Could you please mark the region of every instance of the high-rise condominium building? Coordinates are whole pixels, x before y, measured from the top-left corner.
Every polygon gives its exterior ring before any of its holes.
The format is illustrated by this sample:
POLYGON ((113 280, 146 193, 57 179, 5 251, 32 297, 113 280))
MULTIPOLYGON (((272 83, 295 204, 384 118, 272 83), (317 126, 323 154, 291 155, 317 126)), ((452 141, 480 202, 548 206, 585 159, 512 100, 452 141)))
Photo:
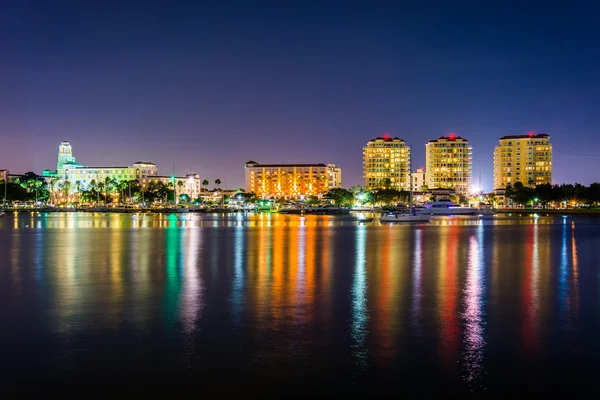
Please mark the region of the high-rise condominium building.
POLYGON ((527 135, 523 135, 505 136, 499 139, 499 144, 495 147, 494 154, 494 189, 504 189, 509 184, 514 185, 514 183, 519 182, 526 186, 533 186, 547 183, 552 184, 552 146, 549 141, 550 136, 546 134, 535 134, 531 132, 527 135))
POLYGON ((409 190, 410 186, 410 148, 405 141, 397 137, 393 138, 386 134, 385 136, 376 138, 369 141, 363 149, 363 175, 366 189, 370 190, 384 188, 391 188, 399 190, 409 190))
POLYGON ((448 136, 443 136, 437 139, 429 141, 426 145, 426 184, 429 189, 436 189, 441 188, 454 190, 456 194, 468 195, 470 188, 472 173, 472 150, 467 139, 451 134, 448 136))
POLYGON ((324 194, 328 191, 330 178, 328 165, 324 164, 260 164, 254 161, 248 161, 245 165, 245 175, 246 191, 255 193, 257 197, 264 198, 287 198, 296 199, 311 196, 320 196, 324 194))

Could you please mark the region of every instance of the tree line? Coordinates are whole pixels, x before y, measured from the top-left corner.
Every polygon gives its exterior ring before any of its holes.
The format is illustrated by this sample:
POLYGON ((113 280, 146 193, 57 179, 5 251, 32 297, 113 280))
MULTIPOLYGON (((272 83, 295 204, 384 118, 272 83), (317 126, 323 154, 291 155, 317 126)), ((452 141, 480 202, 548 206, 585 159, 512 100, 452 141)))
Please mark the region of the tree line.
POLYGON ((592 207, 600 204, 600 183, 593 183, 589 186, 585 186, 577 183, 573 184, 563 184, 559 185, 543 184, 534 187, 526 186, 522 182, 517 182, 513 185, 508 185, 506 188, 505 196, 515 204, 522 206, 537 204, 546 207, 550 205, 561 206, 585 206, 592 207))
MULTIPOLYGON (((172 182, 150 182, 144 187, 136 180, 119 180, 107 177, 103 180, 91 180, 87 186, 80 181, 61 180, 58 176, 47 179, 32 172, 27 173, 11 182, 0 181, 0 198, 4 200, 4 191, 7 201, 35 201, 54 204, 67 203, 120 203, 133 202, 140 203, 167 202, 175 200, 175 192, 182 192, 184 182, 178 181, 175 188, 172 182)), ((178 194, 180 202, 200 201, 198 199, 191 199, 188 194, 178 194)), ((209 181, 205 179, 201 184, 207 192, 209 181)), ((214 183, 217 190, 221 184, 221 179, 216 179, 214 183)))

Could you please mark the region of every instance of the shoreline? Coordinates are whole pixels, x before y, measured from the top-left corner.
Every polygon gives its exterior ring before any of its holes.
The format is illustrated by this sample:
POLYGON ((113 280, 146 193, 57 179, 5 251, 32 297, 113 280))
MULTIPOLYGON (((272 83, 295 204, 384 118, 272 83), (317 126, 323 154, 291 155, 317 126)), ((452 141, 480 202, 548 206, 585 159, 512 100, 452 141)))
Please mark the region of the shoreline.
POLYGON ((505 208, 501 209, 496 209, 497 214, 521 214, 526 215, 537 214, 560 215, 575 215, 596 216, 600 216, 600 209, 534 209, 505 208))
MULTIPOLYGON (((169 209, 150 209, 128 210, 88 210, 66 209, 12 209, 0 210, 6 214, 13 213, 83 213, 81 214, 95 213, 110 214, 108 213, 127 214, 138 214, 142 213, 159 214, 231 214, 240 213, 249 214, 272 213, 279 213, 276 211, 271 211, 263 210, 259 211, 235 210, 222 209, 218 210, 213 209, 191 210, 185 212, 169 209)), ((512 208, 510 209, 504 208, 502 209, 496 209, 496 215, 500 214, 504 215, 511 214, 515 214, 524 216, 538 214, 538 215, 553 216, 559 215, 600 216, 600 209, 524 209, 512 208)), ((363 212, 380 213, 376 211, 353 210, 349 211, 359 213, 363 212)), ((299 213, 280 213, 283 215, 302 215, 299 213)), ((347 215, 349 214, 332 213, 330 214, 320 214, 323 215, 347 215)))

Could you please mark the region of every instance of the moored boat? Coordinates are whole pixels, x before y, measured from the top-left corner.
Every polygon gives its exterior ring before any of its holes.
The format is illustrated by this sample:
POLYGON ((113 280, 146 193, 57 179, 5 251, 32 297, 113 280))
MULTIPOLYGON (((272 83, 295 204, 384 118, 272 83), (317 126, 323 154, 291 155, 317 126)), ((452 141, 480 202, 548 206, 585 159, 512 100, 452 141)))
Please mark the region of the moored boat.
POLYGON ((472 207, 464 207, 457 204, 448 199, 438 199, 431 203, 427 204, 423 209, 418 212, 420 214, 429 214, 434 216, 445 215, 472 215, 479 214, 479 209, 472 207))
POLYGON ((380 222, 416 222, 414 223, 423 222, 429 222, 431 218, 431 214, 417 213, 407 213, 393 212, 385 214, 380 217, 380 222))

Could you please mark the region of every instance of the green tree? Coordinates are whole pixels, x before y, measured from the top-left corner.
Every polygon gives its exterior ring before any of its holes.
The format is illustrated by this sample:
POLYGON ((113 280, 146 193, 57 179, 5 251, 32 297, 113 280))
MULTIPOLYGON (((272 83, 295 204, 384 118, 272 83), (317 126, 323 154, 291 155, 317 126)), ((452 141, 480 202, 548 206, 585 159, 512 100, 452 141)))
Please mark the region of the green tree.
POLYGON ((371 192, 371 204, 394 205, 401 202, 407 203, 409 198, 409 193, 405 191, 400 191, 393 189, 380 189, 371 192))
POLYGON ((531 202, 535 196, 533 189, 526 187, 520 182, 515 182, 514 186, 507 186, 506 191, 506 196, 510 198, 513 203, 524 206, 531 202))
POLYGON ((380 187, 386 189, 390 189, 392 182, 390 178, 384 178, 380 180, 380 187))
POLYGON ((50 192, 51 204, 54 204, 56 201, 56 189, 59 178, 57 177, 52 177, 50 180, 50 192))
POLYGON ((332 202, 336 206, 341 207, 351 206, 354 200, 354 194, 349 190, 344 189, 340 188, 335 188, 331 189, 326 193, 324 197, 332 202))
MULTIPOLYGON (((24 201, 28 199, 29 194, 26 189, 22 187, 19 183, 13 182, 8 182, 6 185, 6 201, 24 201)), ((2 190, 4 190, 4 184, 2 184, 2 190)), ((4 196, 1 197, 4 199, 4 196)))
POLYGON ((180 194, 183 190, 183 188, 184 184, 183 181, 179 180, 177 183, 177 187, 180 194))
POLYGON ((533 197, 539 201, 545 209, 549 203, 559 199, 556 195, 556 189, 550 184, 542 184, 536 186, 533 190, 533 197))
POLYGON ((600 203, 600 183, 592 183, 589 187, 587 191, 587 195, 589 204, 593 206, 599 203, 600 203))
POLYGON ((202 186, 206 189, 204 190, 208 190, 209 182, 207 179, 205 179, 202 182, 202 186))
POLYGON ((316 206, 320 204, 320 202, 317 196, 310 196, 305 200, 305 204, 309 205, 310 206, 316 206))

